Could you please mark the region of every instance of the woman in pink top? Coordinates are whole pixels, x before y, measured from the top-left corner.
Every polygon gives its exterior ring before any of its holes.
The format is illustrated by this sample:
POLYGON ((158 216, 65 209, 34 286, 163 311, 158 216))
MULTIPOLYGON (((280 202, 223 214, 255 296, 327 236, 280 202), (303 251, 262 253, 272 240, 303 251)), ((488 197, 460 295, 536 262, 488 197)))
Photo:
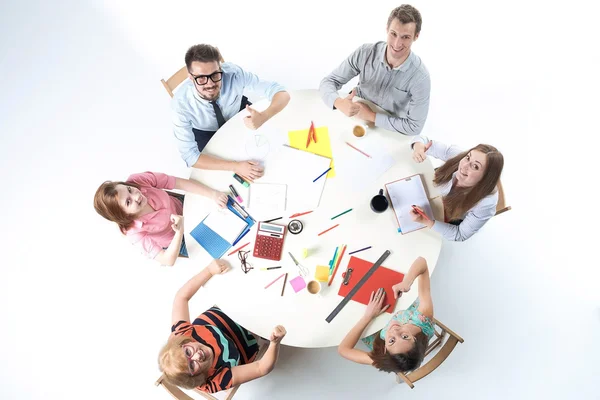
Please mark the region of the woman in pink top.
POLYGON ((156 260, 162 265, 173 266, 180 252, 187 257, 183 235, 183 206, 182 201, 175 197, 170 195, 162 189, 177 189, 211 198, 221 207, 225 207, 228 197, 223 193, 191 180, 178 178, 160 173, 145 172, 132 175, 124 182, 116 181, 105 181, 98 189, 94 198, 94 206, 97 212, 107 220, 117 223, 122 233, 129 237, 133 244, 139 245, 148 257, 156 260))

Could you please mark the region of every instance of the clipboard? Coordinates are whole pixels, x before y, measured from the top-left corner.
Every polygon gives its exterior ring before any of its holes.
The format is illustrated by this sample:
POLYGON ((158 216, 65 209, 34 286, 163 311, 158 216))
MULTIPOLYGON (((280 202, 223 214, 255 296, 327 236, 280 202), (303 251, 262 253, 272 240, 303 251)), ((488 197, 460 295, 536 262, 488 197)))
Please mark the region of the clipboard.
POLYGON ((434 220, 434 216, 431 205, 427 196, 423 182, 420 174, 415 174, 392 182, 386 183, 385 186, 388 197, 391 201, 394 212, 399 227, 399 231, 402 235, 424 228, 426 225, 413 221, 410 215, 413 204, 420 207, 430 219, 434 220))
MULTIPOLYGON (((352 298, 355 301, 367 305, 370 300, 371 293, 382 287, 386 293, 384 302, 384 306, 390 304, 386 312, 392 314, 394 311, 396 300, 393 295, 392 286, 402 281, 404 277, 403 273, 381 266, 380 266, 366 282, 362 286, 352 298)), ((352 256, 349 261, 346 272, 342 275, 344 279, 339 290, 338 295, 345 297, 373 265, 373 263, 357 257, 352 256)))
POLYGON ((215 259, 221 258, 230 248, 236 244, 250 231, 251 227, 255 224, 255 220, 230 196, 228 197, 227 209, 246 223, 246 227, 238 237, 231 243, 224 239, 205 224, 206 216, 189 234, 215 259))

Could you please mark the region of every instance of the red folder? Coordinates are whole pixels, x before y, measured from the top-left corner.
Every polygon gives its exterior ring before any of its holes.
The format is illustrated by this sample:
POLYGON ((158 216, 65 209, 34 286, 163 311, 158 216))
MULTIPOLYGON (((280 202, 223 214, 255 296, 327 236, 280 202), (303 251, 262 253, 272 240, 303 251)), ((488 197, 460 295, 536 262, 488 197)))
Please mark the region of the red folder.
MULTIPOLYGON (((392 286, 403 280, 404 274, 386 267, 380 266, 361 287, 358 291, 351 299, 366 305, 369 303, 371 293, 380 288, 384 288, 385 294, 384 306, 390 304, 386 312, 393 313, 395 306, 396 300, 393 295, 392 286)), ((346 275, 351 267, 353 270, 350 275, 347 286, 341 283, 338 295, 345 297, 367 272, 373 266, 373 262, 364 260, 357 257, 351 256, 346 272, 342 275, 346 282, 346 275)))

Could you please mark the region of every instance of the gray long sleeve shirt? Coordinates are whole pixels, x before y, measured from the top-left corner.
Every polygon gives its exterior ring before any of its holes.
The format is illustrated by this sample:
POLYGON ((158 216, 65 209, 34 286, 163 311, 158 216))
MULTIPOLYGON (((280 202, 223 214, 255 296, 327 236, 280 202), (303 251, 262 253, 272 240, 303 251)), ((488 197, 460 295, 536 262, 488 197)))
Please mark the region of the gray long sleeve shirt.
POLYGON ((360 75, 357 90, 357 96, 375 103, 390 114, 376 113, 375 126, 409 135, 417 135, 422 131, 428 112, 431 86, 429 73, 420 58, 412 51, 404 63, 398 67, 392 69, 386 62, 386 50, 387 46, 385 42, 378 42, 374 44, 364 44, 351 54, 344 62, 321 81, 319 89, 322 98, 327 106, 333 108, 335 100, 339 97, 337 91, 355 76, 360 75))

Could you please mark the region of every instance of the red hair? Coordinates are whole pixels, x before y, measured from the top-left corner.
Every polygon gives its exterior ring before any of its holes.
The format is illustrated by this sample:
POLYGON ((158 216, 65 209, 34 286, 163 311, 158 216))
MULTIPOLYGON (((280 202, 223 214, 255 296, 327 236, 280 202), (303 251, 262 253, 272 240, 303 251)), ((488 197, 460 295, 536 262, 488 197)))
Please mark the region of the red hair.
POLYGON ((140 187, 138 184, 132 182, 112 181, 104 181, 97 190, 94 197, 94 207, 97 213, 109 221, 114 222, 119 226, 121 233, 125 234, 132 225, 135 220, 135 216, 127 213, 123 210, 118 202, 118 193, 116 189, 117 185, 136 187, 139 191, 140 187))

